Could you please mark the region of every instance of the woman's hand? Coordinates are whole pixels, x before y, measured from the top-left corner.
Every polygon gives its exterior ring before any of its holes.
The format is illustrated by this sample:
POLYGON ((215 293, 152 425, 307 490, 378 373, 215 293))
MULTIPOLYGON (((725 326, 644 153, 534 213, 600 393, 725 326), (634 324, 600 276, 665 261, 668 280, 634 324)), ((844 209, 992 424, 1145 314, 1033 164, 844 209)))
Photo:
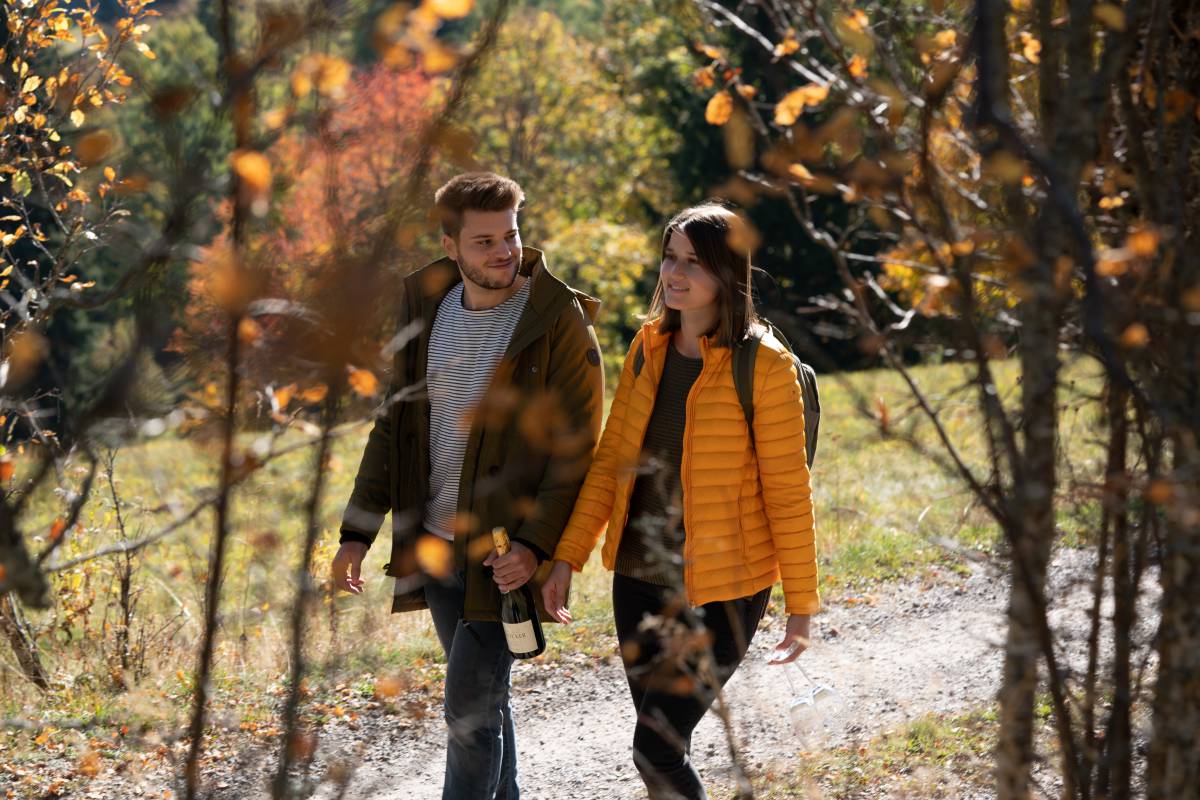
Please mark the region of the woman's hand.
POLYGON ((777 645, 769 663, 775 665, 786 664, 796 660, 801 653, 808 648, 810 641, 810 616, 793 614, 788 617, 783 640, 777 645))
POLYGON ((572 567, 567 562, 560 560, 555 560, 547 579, 543 584, 541 589, 543 602, 547 613, 558 622, 566 624, 572 622, 572 616, 565 606, 567 595, 572 579, 572 567))

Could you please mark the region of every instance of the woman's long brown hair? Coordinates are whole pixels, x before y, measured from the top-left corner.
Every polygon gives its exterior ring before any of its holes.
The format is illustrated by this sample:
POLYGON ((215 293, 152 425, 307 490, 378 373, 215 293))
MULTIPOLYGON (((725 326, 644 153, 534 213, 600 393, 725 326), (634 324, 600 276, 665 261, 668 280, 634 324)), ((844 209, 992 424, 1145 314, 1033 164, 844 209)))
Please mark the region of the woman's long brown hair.
MULTIPOLYGON (((757 321, 751 290, 751 262, 746 225, 733 211, 715 203, 706 203, 685 209, 674 216, 664 230, 661 255, 664 259, 672 233, 678 232, 687 237, 701 265, 716 279, 718 286, 718 311, 716 325, 706 333, 717 346, 730 347, 745 338, 751 325, 757 321)), ((666 306, 661 278, 650 304, 649 318, 659 320, 659 330, 665 334, 681 328, 680 312, 666 306)))

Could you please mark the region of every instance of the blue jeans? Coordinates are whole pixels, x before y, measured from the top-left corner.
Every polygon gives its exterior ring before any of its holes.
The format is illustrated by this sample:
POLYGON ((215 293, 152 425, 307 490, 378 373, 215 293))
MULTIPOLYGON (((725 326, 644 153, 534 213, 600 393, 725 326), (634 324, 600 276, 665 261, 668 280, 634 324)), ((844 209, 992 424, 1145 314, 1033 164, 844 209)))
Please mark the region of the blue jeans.
POLYGON ((425 588, 425 595, 447 662, 444 710, 449 732, 446 768, 442 800, 519 800, 514 728, 510 700, 510 674, 513 661, 500 622, 467 622, 461 618, 465 593, 462 573, 456 573, 444 582, 430 581, 425 588))

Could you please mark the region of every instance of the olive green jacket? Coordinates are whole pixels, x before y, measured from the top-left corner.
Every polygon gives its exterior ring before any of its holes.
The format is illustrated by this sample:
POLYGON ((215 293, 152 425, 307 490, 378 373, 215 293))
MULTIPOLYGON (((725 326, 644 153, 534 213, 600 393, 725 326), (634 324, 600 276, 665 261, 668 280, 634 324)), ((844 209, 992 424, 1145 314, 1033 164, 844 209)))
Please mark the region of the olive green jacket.
MULTIPOLYGON (((461 474, 452 567, 466 573, 465 620, 499 620, 499 591, 482 561, 491 550, 490 528, 504 525, 513 539, 529 546, 543 561, 534 580, 540 583, 571 513, 598 440, 602 416, 603 370, 593 322, 599 302, 570 288, 547 270, 542 252, 525 247, 520 271, 531 280, 529 300, 507 349, 475 413, 461 474)), ((369 436, 341 527, 341 539, 373 543, 387 512, 392 514, 392 547, 385 573, 397 578, 393 612, 425 608, 423 585, 428 576, 449 567, 437 541, 419 546, 422 519, 429 491, 430 406, 425 384, 429 340, 439 304, 461 277, 456 264, 445 257, 422 268, 405 279, 389 396, 369 436)))

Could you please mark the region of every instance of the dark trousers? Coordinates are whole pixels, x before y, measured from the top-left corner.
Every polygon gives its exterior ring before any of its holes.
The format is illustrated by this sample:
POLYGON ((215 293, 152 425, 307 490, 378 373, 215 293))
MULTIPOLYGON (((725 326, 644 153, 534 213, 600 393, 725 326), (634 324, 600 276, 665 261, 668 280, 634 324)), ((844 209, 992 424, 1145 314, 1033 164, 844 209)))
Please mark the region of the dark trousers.
POLYGON ((442 800, 516 800, 519 796, 514 725, 510 700, 510 671, 513 662, 501 624, 497 622, 467 622, 462 619, 465 589, 463 575, 459 572, 443 582, 431 581, 426 585, 425 594, 447 662, 444 709, 449 736, 442 800))
POLYGON ((638 715, 633 744, 634 762, 652 798, 706 799, 707 795, 690 757, 692 732, 714 700, 716 689, 723 686, 743 659, 765 611, 770 592, 769 588, 747 598, 706 604, 689 612, 674 590, 615 573, 613 583, 613 600, 615 624, 631 694, 638 715), (707 642, 711 641, 711 670, 702 670, 707 642), (643 629, 639 630, 646 617, 656 617, 643 629))

